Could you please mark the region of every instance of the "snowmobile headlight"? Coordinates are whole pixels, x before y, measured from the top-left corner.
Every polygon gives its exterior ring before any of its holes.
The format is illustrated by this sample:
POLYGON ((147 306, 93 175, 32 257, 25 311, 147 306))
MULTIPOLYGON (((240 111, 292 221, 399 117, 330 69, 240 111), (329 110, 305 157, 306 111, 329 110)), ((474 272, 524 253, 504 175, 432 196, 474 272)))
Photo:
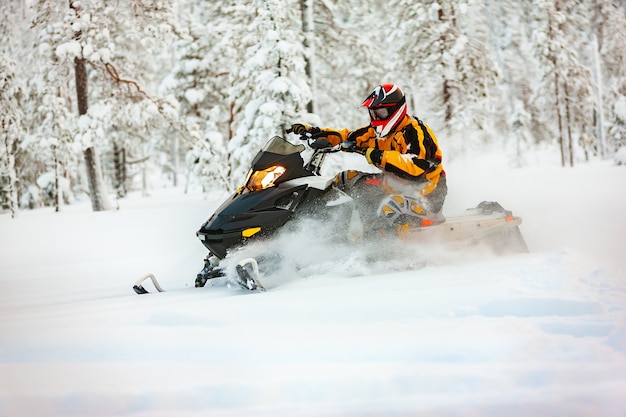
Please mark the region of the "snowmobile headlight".
POLYGON ((274 186, 274 182, 287 170, 281 166, 272 166, 264 170, 258 171, 254 171, 250 176, 247 182, 246 188, 247 188, 251 191, 262 190, 274 186))

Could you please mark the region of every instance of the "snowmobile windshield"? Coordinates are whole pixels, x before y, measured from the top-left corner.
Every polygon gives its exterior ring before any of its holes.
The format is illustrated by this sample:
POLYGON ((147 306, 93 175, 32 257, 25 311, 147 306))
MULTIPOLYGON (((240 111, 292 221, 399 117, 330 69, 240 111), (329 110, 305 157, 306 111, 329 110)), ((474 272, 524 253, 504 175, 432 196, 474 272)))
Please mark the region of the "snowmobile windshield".
POLYGON ((266 143, 264 147, 260 150, 251 163, 251 168, 247 176, 245 186, 249 191, 253 191, 265 189, 291 179, 310 175, 310 173, 304 169, 304 163, 301 154, 305 149, 305 145, 295 145, 276 135, 266 143))
POLYGON ((275 136, 267 142, 263 148, 258 153, 252 161, 251 168, 256 171, 267 169, 269 167, 278 164, 286 167, 301 166, 304 165, 300 154, 305 148, 304 144, 295 145, 278 136, 275 136))
POLYGON ((266 152, 271 153, 282 155, 289 155, 295 153, 300 153, 305 150, 305 146, 303 144, 295 145, 282 138, 283 137, 275 136, 267 142, 262 149, 262 152, 266 152))

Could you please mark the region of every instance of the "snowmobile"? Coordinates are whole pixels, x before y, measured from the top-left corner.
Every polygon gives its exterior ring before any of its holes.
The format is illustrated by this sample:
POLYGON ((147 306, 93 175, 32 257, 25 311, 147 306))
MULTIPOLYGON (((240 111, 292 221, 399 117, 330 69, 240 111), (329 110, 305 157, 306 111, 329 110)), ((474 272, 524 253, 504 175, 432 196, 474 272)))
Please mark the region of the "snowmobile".
MULTIPOLYGON (((326 138, 331 132, 322 132, 315 134, 304 132, 300 137, 312 151, 306 163, 302 155, 307 148, 303 143, 296 145, 278 136, 271 138, 253 159, 244 184, 220 206, 200 228, 195 234, 209 251, 202 269, 196 276, 195 287, 204 287, 209 280, 225 276, 225 272, 219 263, 233 251, 245 246, 249 241, 270 238, 295 219, 302 218, 316 219, 321 222, 336 221, 336 235, 345 237, 346 241, 356 241, 363 238, 363 219, 354 198, 338 188, 333 177, 323 176, 321 170, 327 154, 341 151, 341 145, 332 146, 326 138)), ((486 242, 496 250, 527 251, 526 245, 519 229, 521 218, 514 216, 495 202, 483 202, 461 216, 448 218, 441 223, 423 227, 404 228, 401 238, 426 242, 444 242, 463 241, 470 244, 486 242)), ((259 260, 253 257, 240 260, 235 266, 237 284, 248 290, 264 290, 259 271, 259 260)), ((135 283, 134 290, 140 295, 148 292, 141 284, 150 277, 158 291, 163 291, 153 274, 149 274, 135 283)))

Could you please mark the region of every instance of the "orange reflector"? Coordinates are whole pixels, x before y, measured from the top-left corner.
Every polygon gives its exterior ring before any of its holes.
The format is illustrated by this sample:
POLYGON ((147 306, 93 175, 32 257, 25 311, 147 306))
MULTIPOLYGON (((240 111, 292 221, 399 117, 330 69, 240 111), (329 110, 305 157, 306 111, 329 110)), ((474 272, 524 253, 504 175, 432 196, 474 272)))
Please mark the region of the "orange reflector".
POLYGON ((430 219, 422 218, 422 227, 425 227, 430 226, 434 224, 434 221, 430 219))
POLYGON ((512 216, 506 216, 505 221, 508 222, 514 221, 514 217, 512 216))
POLYGON ((365 180, 365 184, 379 186, 383 184, 379 178, 371 178, 365 180))

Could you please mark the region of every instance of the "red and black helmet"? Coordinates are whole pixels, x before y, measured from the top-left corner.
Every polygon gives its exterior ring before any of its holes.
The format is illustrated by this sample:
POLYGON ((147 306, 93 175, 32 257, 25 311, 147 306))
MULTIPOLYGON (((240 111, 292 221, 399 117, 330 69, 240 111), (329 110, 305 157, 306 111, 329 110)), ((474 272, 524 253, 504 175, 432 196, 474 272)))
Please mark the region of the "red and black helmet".
POLYGON ((379 137, 384 137, 401 121, 406 114, 407 110, 405 95, 397 85, 393 84, 384 84, 376 87, 364 101, 361 106, 368 108, 371 120, 371 126, 374 127, 379 137))

